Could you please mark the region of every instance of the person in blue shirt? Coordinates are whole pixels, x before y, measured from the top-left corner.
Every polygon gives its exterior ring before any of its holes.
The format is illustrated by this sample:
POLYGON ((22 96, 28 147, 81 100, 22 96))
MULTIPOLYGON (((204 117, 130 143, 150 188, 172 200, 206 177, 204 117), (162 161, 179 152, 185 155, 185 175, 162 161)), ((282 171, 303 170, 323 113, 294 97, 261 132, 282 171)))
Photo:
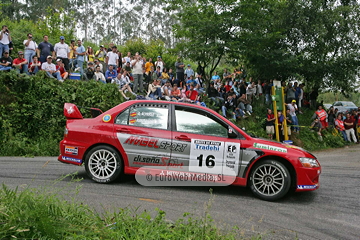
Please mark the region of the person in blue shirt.
POLYGON ((218 75, 216 71, 215 71, 211 79, 211 81, 215 81, 214 82, 217 80, 220 80, 220 76, 218 75))
POLYGON ((195 87, 197 85, 196 81, 193 79, 193 75, 190 75, 189 79, 186 81, 186 89, 189 90, 190 89, 190 85, 193 84, 195 87))
POLYGON ((77 40, 78 47, 77 47, 75 52, 74 54, 76 55, 75 66, 77 67, 76 70, 80 70, 81 76, 85 75, 84 74, 83 65, 86 53, 85 47, 82 45, 82 41, 81 40, 77 40))
POLYGON ((117 73, 114 69, 113 65, 109 65, 109 67, 105 74, 106 81, 107 83, 111 83, 112 79, 116 78, 117 77, 117 73))

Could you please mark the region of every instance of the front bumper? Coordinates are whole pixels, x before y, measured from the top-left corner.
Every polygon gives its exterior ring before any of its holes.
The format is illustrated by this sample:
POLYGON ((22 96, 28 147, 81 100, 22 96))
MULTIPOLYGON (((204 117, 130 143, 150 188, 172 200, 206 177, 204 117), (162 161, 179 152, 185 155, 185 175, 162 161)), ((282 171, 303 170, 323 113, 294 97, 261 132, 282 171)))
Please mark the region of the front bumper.
POLYGON ((298 169, 297 170, 297 179, 296 192, 311 191, 318 189, 320 185, 319 182, 319 177, 321 173, 321 167, 313 168, 308 168, 302 167, 298 169))

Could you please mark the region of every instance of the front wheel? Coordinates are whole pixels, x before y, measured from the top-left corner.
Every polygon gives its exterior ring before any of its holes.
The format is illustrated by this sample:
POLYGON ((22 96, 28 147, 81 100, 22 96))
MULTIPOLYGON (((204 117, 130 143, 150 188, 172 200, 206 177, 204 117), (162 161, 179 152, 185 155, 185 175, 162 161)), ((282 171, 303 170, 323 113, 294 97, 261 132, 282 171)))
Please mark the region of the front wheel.
POLYGON ((255 165, 251 172, 250 177, 250 189, 255 195, 261 199, 269 201, 274 201, 279 199, 285 196, 289 191, 291 184, 291 177, 289 172, 287 168, 281 162, 274 160, 265 160, 255 165))
POLYGON ((118 178, 122 172, 123 164, 120 156, 117 151, 113 148, 105 145, 102 145, 95 147, 88 152, 85 159, 85 168, 87 173, 90 178, 96 182, 101 183, 108 183, 112 182, 118 178))

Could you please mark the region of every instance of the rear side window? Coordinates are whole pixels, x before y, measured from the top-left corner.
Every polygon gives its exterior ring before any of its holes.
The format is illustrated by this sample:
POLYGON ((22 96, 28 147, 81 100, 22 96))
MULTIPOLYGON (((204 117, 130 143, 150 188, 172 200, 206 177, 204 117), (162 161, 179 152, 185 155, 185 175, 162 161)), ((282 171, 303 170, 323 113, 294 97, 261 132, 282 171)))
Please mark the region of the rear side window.
POLYGON ((161 106, 148 106, 138 105, 130 108, 118 115, 115 121, 115 124, 119 124, 133 126, 152 128, 159 129, 168 130, 168 119, 169 111, 167 107, 161 106))

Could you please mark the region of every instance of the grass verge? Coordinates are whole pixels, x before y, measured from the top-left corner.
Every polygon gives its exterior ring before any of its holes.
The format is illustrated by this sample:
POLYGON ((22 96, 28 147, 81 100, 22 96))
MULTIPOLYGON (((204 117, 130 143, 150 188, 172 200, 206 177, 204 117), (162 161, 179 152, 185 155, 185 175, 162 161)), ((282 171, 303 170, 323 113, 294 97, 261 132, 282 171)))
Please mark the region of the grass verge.
POLYGON ((65 189, 59 189, 55 190, 53 186, 48 189, 35 189, 27 188, 19 190, 18 188, 12 189, 3 184, 0 190, 0 239, 110 239, 236 239, 235 233, 222 233, 215 225, 207 211, 203 218, 193 218, 189 213, 185 213, 183 217, 174 222, 170 223, 166 219, 166 215, 164 211, 156 208, 157 214, 153 218, 149 212, 140 212, 136 209, 121 209, 115 213, 106 213, 101 215, 93 210, 88 206, 78 202, 73 198, 70 200, 63 200, 59 193, 65 189))

